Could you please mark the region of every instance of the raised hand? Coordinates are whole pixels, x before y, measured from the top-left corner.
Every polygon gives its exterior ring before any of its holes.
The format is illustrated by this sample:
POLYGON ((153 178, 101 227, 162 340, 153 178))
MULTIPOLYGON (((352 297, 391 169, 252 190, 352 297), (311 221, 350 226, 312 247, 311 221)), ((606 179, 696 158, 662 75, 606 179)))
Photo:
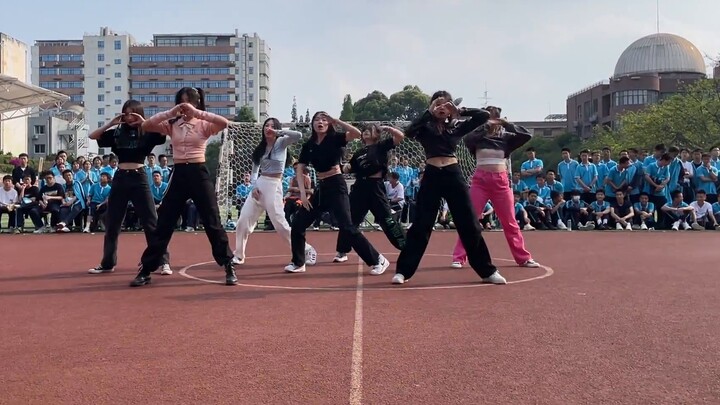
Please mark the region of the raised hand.
POLYGON ((113 118, 109 123, 110 126, 117 125, 118 125, 122 122, 125 115, 126 114, 119 114, 119 115, 113 118))

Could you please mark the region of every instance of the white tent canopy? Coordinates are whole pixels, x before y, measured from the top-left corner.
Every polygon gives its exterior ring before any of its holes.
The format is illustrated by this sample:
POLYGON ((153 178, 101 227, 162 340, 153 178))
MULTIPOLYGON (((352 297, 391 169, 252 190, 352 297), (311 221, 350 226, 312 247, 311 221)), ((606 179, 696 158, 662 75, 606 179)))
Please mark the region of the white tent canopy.
POLYGON ((16 78, 5 75, 0 75, 0 120, 5 119, 18 118, 30 115, 44 110, 60 108, 63 103, 69 100, 69 97, 63 94, 25 83, 16 78))

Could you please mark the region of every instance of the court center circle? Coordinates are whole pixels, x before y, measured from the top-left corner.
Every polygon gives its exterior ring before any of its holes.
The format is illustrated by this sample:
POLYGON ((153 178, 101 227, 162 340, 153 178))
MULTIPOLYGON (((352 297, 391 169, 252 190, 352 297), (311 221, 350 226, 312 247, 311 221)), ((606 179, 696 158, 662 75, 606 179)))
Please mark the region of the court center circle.
MULTIPOLYGON (((404 286, 384 287, 362 287, 362 291, 393 291, 432 290, 439 290, 469 288, 484 287, 493 286, 493 284, 475 283, 477 284, 462 284, 439 286, 431 286, 409 287, 404 286)), ((267 289, 292 290, 319 291, 356 291, 358 287, 310 287, 250 284, 238 282, 237 286, 252 288, 267 289)), ((216 264, 215 260, 187 265, 177 272, 177 273, 186 278, 207 283, 218 284, 225 284, 225 281, 212 280, 188 274, 188 270, 193 268, 210 264, 216 264)), ((540 280, 554 275, 554 271, 550 266, 541 265, 538 267, 545 271, 543 274, 525 279, 509 281, 506 284, 516 284, 540 280)), ((246 260, 251 259, 285 258, 289 255, 285 254, 283 255, 266 255, 247 257, 246 260)), ((429 254, 427 253, 423 256, 440 257, 452 257, 452 255, 446 254, 429 254)), ((494 261, 515 262, 513 259, 493 258, 494 261)), ((337 253, 318 253, 317 257, 326 256, 335 256, 337 253)), ((400 253, 394 252, 392 253, 380 253, 384 256, 396 256, 400 253)))

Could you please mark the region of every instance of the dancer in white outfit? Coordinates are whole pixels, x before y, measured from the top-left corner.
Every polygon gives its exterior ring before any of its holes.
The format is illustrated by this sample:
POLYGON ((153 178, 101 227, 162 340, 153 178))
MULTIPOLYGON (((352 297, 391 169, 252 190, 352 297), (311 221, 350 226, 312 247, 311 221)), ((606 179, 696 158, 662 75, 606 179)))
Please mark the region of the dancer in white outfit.
MULTIPOLYGON (((290 234, 291 230, 284 213, 282 177, 287 156, 287 148, 300 140, 302 136, 300 132, 288 130, 282 130, 280 122, 275 118, 268 118, 263 125, 263 135, 260 142, 252 153, 253 166, 251 179, 253 187, 250 198, 246 200, 242 207, 236 226, 236 247, 233 260, 233 264, 244 264, 246 246, 249 236, 254 230, 260 215, 266 211, 277 233, 290 246, 290 234)), ((316 264, 317 253, 313 247, 306 244, 305 254, 306 264, 311 265, 316 264)))

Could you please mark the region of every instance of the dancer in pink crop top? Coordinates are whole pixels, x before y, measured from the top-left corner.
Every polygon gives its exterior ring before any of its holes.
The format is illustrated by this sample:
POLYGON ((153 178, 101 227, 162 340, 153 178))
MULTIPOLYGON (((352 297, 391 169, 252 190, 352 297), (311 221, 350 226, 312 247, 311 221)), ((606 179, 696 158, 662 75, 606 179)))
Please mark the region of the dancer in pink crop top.
POLYGON ((174 165, 169 181, 169 185, 158 212, 158 223, 156 231, 152 234, 147 247, 142 256, 139 272, 130 285, 136 287, 151 283, 151 271, 157 268, 170 241, 175 227, 188 199, 193 200, 212 248, 213 256, 217 264, 225 268, 226 276, 226 285, 237 285, 237 279, 232 261, 233 253, 229 246, 227 235, 220 221, 217 199, 209 171, 205 165, 205 149, 208 138, 226 128, 228 124, 227 119, 205 111, 204 92, 197 88, 186 87, 179 90, 176 96, 176 106, 169 111, 157 114, 144 122, 142 126, 143 130, 157 132, 171 137, 174 165))

